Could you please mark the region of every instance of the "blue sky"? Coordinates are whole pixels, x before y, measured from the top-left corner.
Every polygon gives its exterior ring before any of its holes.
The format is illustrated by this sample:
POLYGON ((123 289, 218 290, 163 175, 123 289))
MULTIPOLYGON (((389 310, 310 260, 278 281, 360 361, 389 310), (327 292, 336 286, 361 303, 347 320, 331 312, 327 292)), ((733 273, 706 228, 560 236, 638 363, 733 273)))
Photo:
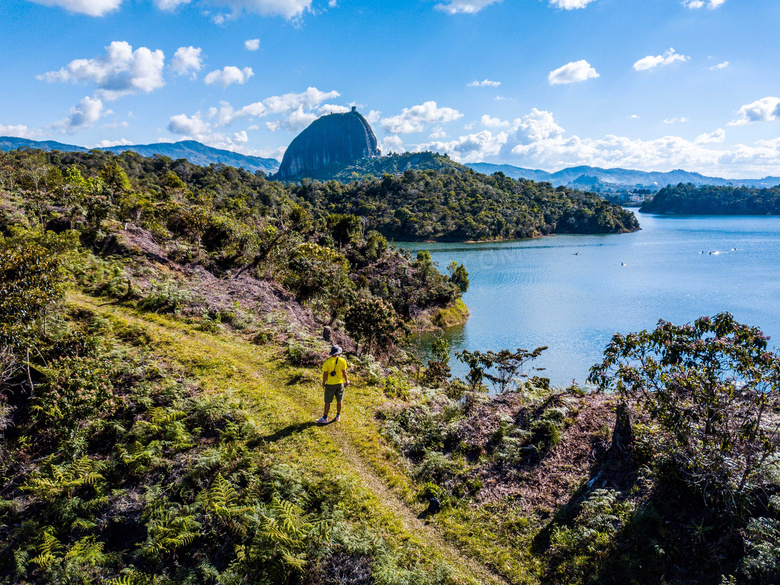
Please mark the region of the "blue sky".
POLYGON ((317 116, 357 106, 372 124, 383 152, 437 150, 463 162, 493 162, 552 171, 580 164, 665 171, 680 168, 733 179, 780 175, 780 48, 777 39, 780 3, 773 0, 499 0, 4 0, 0 5, 3 34, 0 38, 0 134, 92 146, 196 139, 209 145, 279 159, 292 138, 317 116))

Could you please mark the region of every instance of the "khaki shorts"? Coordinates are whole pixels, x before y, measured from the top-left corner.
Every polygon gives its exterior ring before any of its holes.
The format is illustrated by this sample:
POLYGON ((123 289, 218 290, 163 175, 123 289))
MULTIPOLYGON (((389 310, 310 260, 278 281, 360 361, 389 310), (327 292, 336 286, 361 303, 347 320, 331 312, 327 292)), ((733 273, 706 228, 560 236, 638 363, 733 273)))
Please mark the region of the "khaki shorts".
POLYGON ((343 382, 338 384, 325 384, 324 401, 327 405, 333 402, 334 396, 340 403, 343 399, 344 386, 343 382))

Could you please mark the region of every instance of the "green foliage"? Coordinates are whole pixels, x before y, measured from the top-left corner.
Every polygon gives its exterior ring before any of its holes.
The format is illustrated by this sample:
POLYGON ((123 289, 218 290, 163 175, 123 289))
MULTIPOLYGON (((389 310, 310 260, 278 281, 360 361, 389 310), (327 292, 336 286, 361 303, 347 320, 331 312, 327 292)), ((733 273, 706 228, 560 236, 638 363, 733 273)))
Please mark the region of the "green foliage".
POLYGON ((654 331, 614 336, 605 353, 605 360, 592 368, 589 380, 634 400, 656 420, 664 432, 665 443, 673 458, 679 458, 688 480, 712 501, 733 508, 736 513, 747 503, 744 498, 765 479, 765 472, 774 464, 773 455, 777 449, 778 439, 776 426, 769 424, 767 417, 780 410, 780 357, 767 350, 767 338, 756 328, 738 324, 729 313, 722 313, 712 318, 702 317, 690 325, 676 326, 662 320, 654 331))
POLYGON ((643 204, 640 211, 654 213, 698 214, 713 215, 780 215, 780 186, 769 188, 759 188, 708 185, 697 187, 691 183, 679 185, 663 187, 654 197, 643 204))
POLYGON ((32 400, 32 408, 43 435, 49 434, 64 440, 69 449, 78 448, 89 435, 97 420, 109 416, 118 410, 124 403, 113 391, 112 381, 117 375, 113 364, 101 358, 70 356, 61 356, 46 367, 38 367, 45 375, 45 382, 38 395, 32 400))
POLYGON ((356 301, 347 311, 344 319, 346 331, 359 343, 364 345, 364 350, 371 353, 373 349, 386 348, 394 341, 401 325, 392 307, 381 299, 373 298, 364 298, 356 301))
POLYGON ((75 234, 56 235, 51 232, 16 230, 8 237, 0 237, 0 342, 21 348, 29 348, 36 343, 39 331, 37 326, 47 309, 63 298, 67 281, 65 270, 67 255, 79 244, 75 234))
POLYGON ((457 264, 454 260, 447 266, 451 282, 457 286, 462 293, 468 292, 469 282, 468 274, 463 264, 457 264))

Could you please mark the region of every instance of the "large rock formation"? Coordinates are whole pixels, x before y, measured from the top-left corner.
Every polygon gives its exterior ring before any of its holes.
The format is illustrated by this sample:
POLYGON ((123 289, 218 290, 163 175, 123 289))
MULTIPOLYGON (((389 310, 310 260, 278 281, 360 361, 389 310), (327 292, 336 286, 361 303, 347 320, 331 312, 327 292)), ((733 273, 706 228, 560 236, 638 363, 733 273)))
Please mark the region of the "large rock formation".
POLYGON ((277 177, 281 179, 287 179, 305 176, 329 165, 350 163, 361 159, 379 156, 376 137, 366 119, 353 107, 351 112, 340 114, 330 114, 317 119, 296 137, 285 152, 277 177))

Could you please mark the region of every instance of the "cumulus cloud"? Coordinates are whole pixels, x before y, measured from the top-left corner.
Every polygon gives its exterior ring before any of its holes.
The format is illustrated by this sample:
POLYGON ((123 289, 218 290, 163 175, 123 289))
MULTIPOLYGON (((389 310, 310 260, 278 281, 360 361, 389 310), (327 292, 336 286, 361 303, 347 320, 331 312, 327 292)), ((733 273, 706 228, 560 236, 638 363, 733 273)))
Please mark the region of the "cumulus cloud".
POLYGON ((165 84, 162 73, 164 64, 164 53, 160 50, 153 51, 145 47, 141 47, 134 51, 129 43, 122 41, 113 41, 106 49, 106 55, 92 59, 79 59, 72 61, 65 67, 57 71, 44 73, 37 78, 50 82, 91 83, 97 85, 99 97, 108 101, 114 100, 126 95, 137 93, 148 93, 160 88, 165 84))
POLYGON ((236 83, 242 85, 254 75, 253 71, 249 66, 242 69, 234 66, 227 66, 220 70, 215 70, 206 75, 204 79, 205 84, 209 85, 215 83, 221 85, 225 88, 232 84, 236 83))
POLYGON ((406 151, 403 141, 399 136, 395 135, 386 137, 378 142, 378 148, 385 155, 393 153, 402 153, 406 151))
POLYGON ((780 118, 780 98, 776 97, 766 97, 741 107, 737 113, 737 118, 728 124, 734 126, 747 124, 755 122, 763 122, 772 121, 780 118))
MULTIPOLYGON (((489 130, 465 135, 449 141, 436 140, 408 147, 412 151, 431 150, 446 153, 459 162, 478 162, 494 156, 518 166, 551 170, 580 165, 586 165, 609 168, 620 167, 651 171, 665 171, 684 168, 715 176, 738 177, 780 174, 780 138, 759 141, 752 145, 740 144, 724 150, 725 132, 721 129, 699 136, 694 141, 675 136, 665 136, 652 140, 633 139, 628 137, 609 135, 599 138, 586 138, 567 134, 557 122, 551 112, 533 109, 530 113, 513 121, 510 127, 497 132, 489 130)), ((401 140, 395 135, 384 141, 383 151, 400 151, 401 140)))
POLYGON ((431 150, 448 153, 455 160, 463 163, 483 161, 486 157, 498 155, 507 140, 507 134, 503 132, 494 135, 491 131, 485 130, 478 133, 462 136, 455 140, 447 142, 434 142, 418 145, 415 150, 431 150))
POLYGON ((486 78, 485 80, 479 81, 475 80, 467 84, 467 87, 499 87, 501 84, 501 82, 495 81, 490 80, 486 78))
POLYGON ((202 57, 201 58, 202 48, 188 47, 182 47, 178 48, 171 62, 171 68, 178 75, 189 75, 191 79, 195 79, 197 75, 197 71, 201 70, 203 66, 202 57))
POLYGON ((569 10, 585 8, 589 4, 595 0, 550 0, 550 5, 553 6, 564 9, 569 10))
POLYGON ((119 8, 123 0, 30 0, 36 3, 47 6, 56 6, 64 8, 69 11, 99 17, 104 15, 119 8))
POLYGON ((281 16, 288 19, 293 19, 299 17, 306 11, 310 9, 311 4, 311 0, 211 0, 211 4, 219 6, 223 6, 232 10, 231 17, 234 18, 244 12, 266 16, 281 16))
POLYGON ((662 55, 652 56, 647 56, 637 61, 633 65, 633 69, 637 71, 641 71, 653 69, 660 66, 667 66, 677 62, 687 62, 691 57, 676 53, 674 49, 671 48, 662 55))
POLYGON ((579 60, 581 61, 571 62, 549 73, 548 80, 550 85, 577 83, 585 81, 592 78, 597 78, 600 76, 593 67, 585 60, 579 60))
POLYGON ((78 105, 71 108, 70 115, 65 119, 54 125, 64 132, 73 133, 81 129, 92 127, 104 116, 113 113, 109 110, 105 110, 103 102, 99 98, 85 97, 78 105))
POLYGON ((428 125, 444 123, 453 121, 462 117, 464 115, 454 109, 446 107, 439 107, 435 101, 428 101, 422 104, 403 109, 401 114, 393 117, 381 119, 381 124, 384 129, 393 134, 403 134, 417 132, 422 132, 428 125))
POLYGON ((108 148, 118 146, 126 146, 134 143, 126 139, 121 139, 112 141, 103 139, 94 146, 96 148, 108 148))
POLYGON ((710 70, 719 70, 727 68, 729 65, 729 61, 724 61, 720 63, 719 63, 708 68, 710 70))
POLYGON ((256 51, 259 49, 260 45, 260 40, 258 39, 249 39, 251 40, 246 40, 244 44, 245 49, 251 51, 256 51))
POLYGON ((506 127, 510 126, 510 121, 503 121, 498 118, 494 118, 486 114, 481 117, 481 123, 484 127, 489 128, 495 128, 506 127))
POLYGON ((695 140, 695 144, 702 144, 723 143, 725 139, 725 131, 720 128, 711 133, 707 133, 699 135, 695 140))
POLYGON ((351 111, 351 107, 339 105, 331 104, 325 104, 318 109, 318 113, 320 116, 335 113, 340 114, 347 113, 351 111))
POLYGON ((442 127, 436 126, 438 127, 433 128, 431 133, 429 134, 429 138, 433 140, 440 140, 445 139, 447 135, 442 127))
POLYGON ((166 11, 171 11, 175 10, 178 6, 183 5, 189 4, 192 0, 154 0, 155 5, 160 9, 166 11))
POLYGON ((727 0, 684 0, 683 5, 688 8, 693 9, 698 9, 706 6, 710 9, 715 9, 719 7, 724 4, 727 0))
POLYGON ((366 115, 366 120, 371 124, 375 124, 380 121, 381 117, 381 112, 376 110, 370 110, 367 116, 366 115))
POLYGON ((197 136, 206 134, 211 131, 211 124, 201 118, 200 113, 196 113, 194 116, 190 117, 184 114, 176 115, 170 118, 168 129, 171 133, 190 136, 197 136))
POLYGON ((349 107, 332 104, 321 105, 324 101, 341 96, 338 91, 322 91, 310 86, 306 91, 299 93, 291 93, 275 96, 271 96, 261 101, 252 103, 237 109, 226 102, 221 102, 219 108, 213 107, 208 110, 208 118, 212 120, 215 128, 227 126, 237 119, 244 118, 260 118, 272 116, 282 116, 278 119, 266 122, 266 128, 270 131, 285 129, 291 131, 298 131, 322 115, 330 113, 340 113, 351 111, 349 107))
POLYGON ((680 123, 685 123, 689 121, 688 117, 682 116, 684 117, 679 117, 667 118, 663 120, 664 125, 665 124, 669 124, 670 125, 680 123))
POLYGON ((451 0, 447 2, 435 5, 436 9, 452 14, 462 13, 469 14, 473 14, 478 12, 489 5, 502 1, 500 0, 451 0))
POLYGON ((38 135, 40 132, 29 128, 25 125, 6 125, 0 124, 0 135, 31 139, 38 135))
POLYGON ((305 111, 302 105, 294 110, 280 120, 266 122, 266 127, 269 131, 273 132, 281 128, 293 132, 298 132, 310 124, 320 116, 310 111, 305 111))
POLYGON ((193 139, 213 147, 255 155, 264 156, 267 154, 245 148, 249 140, 247 133, 244 130, 230 134, 226 134, 215 130, 214 126, 206 120, 198 112, 192 116, 181 114, 171 117, 168 126, 169 131, 186 139, 193 139))

